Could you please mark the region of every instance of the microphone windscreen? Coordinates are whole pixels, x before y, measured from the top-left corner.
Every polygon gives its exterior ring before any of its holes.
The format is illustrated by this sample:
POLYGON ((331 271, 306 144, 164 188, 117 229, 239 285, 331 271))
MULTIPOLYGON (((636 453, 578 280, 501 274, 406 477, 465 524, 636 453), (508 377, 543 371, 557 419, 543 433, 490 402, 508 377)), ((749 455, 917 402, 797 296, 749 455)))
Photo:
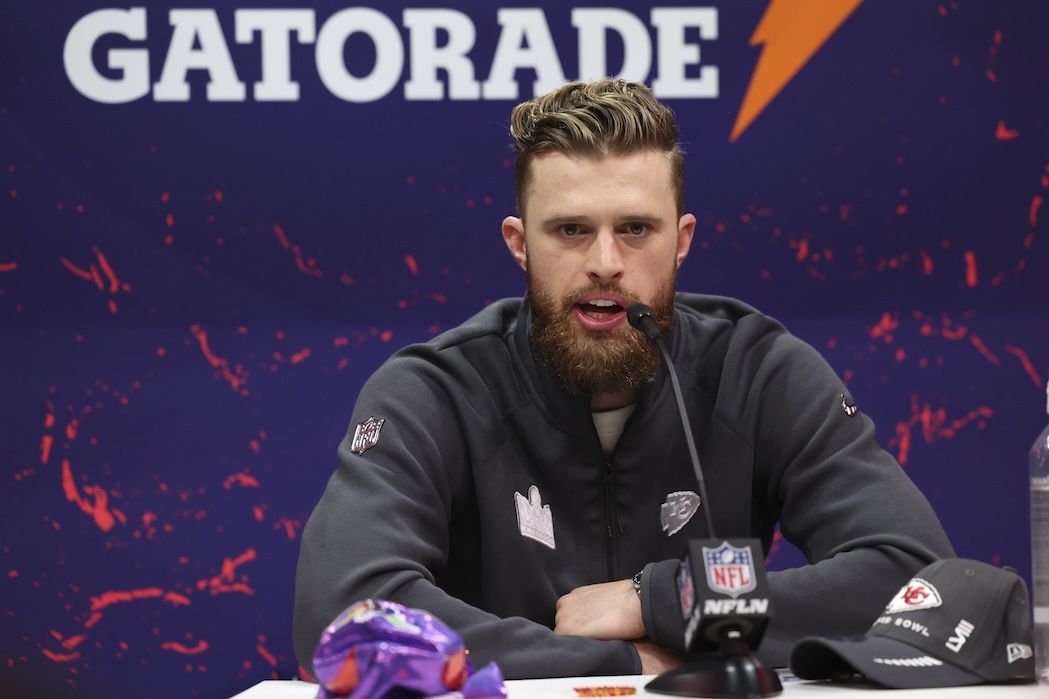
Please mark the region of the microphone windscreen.
POLYGON ((630 305, 627 312, 629 323, 634 327, 644 332, 645 328, 642 324, 645 318, 649 318, 654 320, 654 315, 652 309, 644 303, 637 302, 630 305))

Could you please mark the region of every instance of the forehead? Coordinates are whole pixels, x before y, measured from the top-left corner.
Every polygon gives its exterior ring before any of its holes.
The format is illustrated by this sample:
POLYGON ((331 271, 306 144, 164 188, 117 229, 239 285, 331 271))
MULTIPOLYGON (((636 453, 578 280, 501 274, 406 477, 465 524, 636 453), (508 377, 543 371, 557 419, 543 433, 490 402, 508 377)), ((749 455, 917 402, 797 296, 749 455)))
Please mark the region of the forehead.
POLYGON ((547 214, 566 216, 590 213, 596 208, 603 212, 626 211, 636 214, 644 212, 659 213, 676 209, 676 197, 673 187, 669 160, 663 151, 651 149, 616 155, 570 155, 559 152, 549 152, 536 156, 529 165, 529 179, 522 203, 526 217, 543 217, 547 214))

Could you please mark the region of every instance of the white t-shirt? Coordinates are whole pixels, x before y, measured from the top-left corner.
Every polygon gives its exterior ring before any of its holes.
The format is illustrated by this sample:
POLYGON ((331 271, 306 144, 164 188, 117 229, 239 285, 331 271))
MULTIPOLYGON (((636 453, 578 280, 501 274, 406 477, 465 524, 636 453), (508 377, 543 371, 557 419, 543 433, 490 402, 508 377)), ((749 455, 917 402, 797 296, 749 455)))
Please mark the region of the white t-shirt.
POLYGON ((635 408, 635 404, 631 404, 621 408, 605 411, 592 411, 592 417, 605 455, 611 454, 621 435, 626 422, 635 408))

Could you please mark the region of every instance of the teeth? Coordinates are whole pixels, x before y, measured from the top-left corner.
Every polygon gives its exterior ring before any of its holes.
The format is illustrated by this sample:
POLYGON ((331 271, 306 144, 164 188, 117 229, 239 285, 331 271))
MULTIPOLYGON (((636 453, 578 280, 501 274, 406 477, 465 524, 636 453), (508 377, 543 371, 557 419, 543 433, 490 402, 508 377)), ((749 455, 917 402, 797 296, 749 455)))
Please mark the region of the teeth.
POLYGON ((588 302, 588 303, 594 306, 601 307, 612 307, 618 305, 613 301, 605 299, 594 299, 588 302))

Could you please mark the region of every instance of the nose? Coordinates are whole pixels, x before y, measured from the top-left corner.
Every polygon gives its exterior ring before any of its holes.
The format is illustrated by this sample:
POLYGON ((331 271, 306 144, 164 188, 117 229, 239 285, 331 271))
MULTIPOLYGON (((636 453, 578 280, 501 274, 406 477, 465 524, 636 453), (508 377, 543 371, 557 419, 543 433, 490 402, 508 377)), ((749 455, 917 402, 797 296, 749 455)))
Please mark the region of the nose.
POLYGON ((619 281, 624 273, 624 266, 618 238, 614 231, 607 229, 601 229, 594 237, 588 251, 586 272, 590 281, 603 283, 619 281))

